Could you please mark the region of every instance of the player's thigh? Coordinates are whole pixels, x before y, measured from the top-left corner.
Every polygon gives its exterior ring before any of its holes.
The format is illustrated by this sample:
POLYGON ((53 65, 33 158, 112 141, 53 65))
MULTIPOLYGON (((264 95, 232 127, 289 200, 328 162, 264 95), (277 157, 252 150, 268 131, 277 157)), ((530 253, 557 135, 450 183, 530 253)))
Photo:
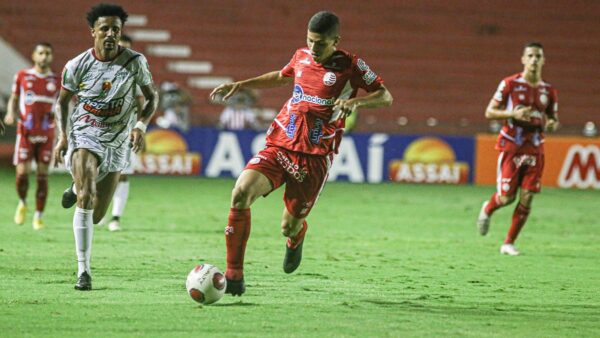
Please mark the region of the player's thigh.
POLYGON ((38 165, 42 163, 48 165, 52 159, 53 149, 53 139, 51 135, 47 136, 48 141, 35 144, 34 151, 35 152, 34 157, 38 165))
POLYGON ((497 168, 497 192, 502 201, 506 201, 508 203, 514 199, 521 182, 521 171, 519 166, 517 166, 514 160, 516 154, 501 152, 498 159, 497 168))
POLYGON ((273 188, 270 180, 260 171, 253 169, 245 169, 238 178, 232 193, 232 207, 237 208, 247 208, 259 197, 268 194, 273 188))
POLYGON ((284 202, 286 207, 286 211, 297 220, 302 220, 307 217, 310 212, 315 205, 326 183, 331 162, 325 157, 304 156, 297 161, 298 169, 290 173, 286 177, 286 186, 284 196, 284 202))
POLYGON ((542 153, 538 155, 530 155, 528 158, 527 164, 524 169, 524 173, 521 182, 521 191, 527 191, 531 193, 539 193, 541 190, 541 182, 544 165, 544 157, 542 153))
POLYGON ((113 196, 114 192, 119 181, 120 172, 110 172, 100 181, 96 185, 97 190, 94 208, 94 223, 98 223, 102 218, 105 214, 109 206, 113 196))
POLYGON ((71 170, 78 195, 79 196, 83 194, 85 195, 89 194, 93 197, 96 192, 96 179, 98 175, 98 159, 95 154, 86 149, 76 149, 71 156, 71 170))
POLYGON ((38 176, 47 176, 49 172, 49 164, 47 163, 37 163, 37 169, 36 171, 38 176))

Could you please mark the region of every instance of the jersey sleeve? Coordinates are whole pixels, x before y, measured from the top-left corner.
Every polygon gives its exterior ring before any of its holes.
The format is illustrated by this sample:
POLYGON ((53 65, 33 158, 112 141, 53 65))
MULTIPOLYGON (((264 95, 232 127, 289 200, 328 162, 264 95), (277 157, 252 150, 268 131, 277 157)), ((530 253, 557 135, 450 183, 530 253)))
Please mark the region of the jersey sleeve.
POLYGON ((294 53, 294 54, 289 62, 282 68, 280 72, 282 76, 287 77, 294 77, 295 75, 295 71, 296 57, 297 53, 294 53))
POLYGON ((20 71, 15 74, 12 86, 11 93, 15 95, 19 95, 20 94, 20 90, 22 79, 22 75, 21 77, 22 72, 20 71))
POLYGON ((80 81, 79 80, 76 75, 76 71, 72 61, 69 61, 65 66, 62 73, 61 82, 61 87, 69 91, 74 93, 78 91, 80 81))
POLYGON ((351 84, 353 88, 362 88, 368 92, 372 92, 377 90, 381 88, 383 81, 375 72, 371 70, 367 63, 362 59, 354 56, 353 60, 352 69, 351 84))
POLYGON ((557 90, 552 88, 549 93, 550 101, 547 108, 546 109, 546 114, 547 116, 555 119, 558 120, 558 95, 557 90))
POLYGON ((504 78, 499 84, 497 89, 493 96, 493 100, 494 100, 502 104, 502 105, 506 105, 508 100, 508 97, 510 90, 508 81, 504 78))
POLYGON ((149 65, 145 56, 141 55, 139 56, 141 57, 137 58, 139 65, 139 66, 135 79, 137 85, 141 87, 151 85, 153 82, 152 76, 149 69, 149 65))

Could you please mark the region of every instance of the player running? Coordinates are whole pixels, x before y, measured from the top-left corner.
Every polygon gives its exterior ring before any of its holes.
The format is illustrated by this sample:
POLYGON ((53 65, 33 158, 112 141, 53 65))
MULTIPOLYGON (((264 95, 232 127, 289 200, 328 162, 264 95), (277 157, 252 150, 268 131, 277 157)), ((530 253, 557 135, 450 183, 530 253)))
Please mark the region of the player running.
POLYGON ((225 232, 227 255, 227 294, 240 295, 245 292, 243 266, 245 250, 251 227, 250 205, 260 196, 265 196, 285 183, 284 208, 281 223, 282 233, 287 239, 283 268, 286 273, 294 272, 301 262, 303 241, 308 226, 305 220, 314 206, 326 181, 329 169, 342 137, 346 117, 358 108, 372 108, 392 105, 392 97, 380 77, 375 74, 364 61, 355 55, 336 48, 340 40, 338 18, 334 13, 322 11, 313 15, 308 24, 307 47, 296 50, 290 61, 282 70, 270 72, 257 77, 233 83, 220 85, 210 95, 213 100, 219 94, 225 100, 242 88, 254 89, 276 87, 294 83, 292 96, 284 105, 267 132, 266 147, 250 160, 238 179, 232 192, 231 207, 225 232), (360 87, 369 93, 361 97, 355 97, 360 87))
POLYGON ((545 61, 543 47, 540 43, 530 43, 525 46, 521 60, 524 66, 524 71, 503 79, 488 106, 485 114, 487 119, 496 119, 505 121, 497 141, 496 149, 500 151, 497 172, 497 192, 493 194, 490 200, 483 203, 477 222, 480 235, 486 235, 489 229, 491 215, 498 209, 515 201, 517 191, 520 187, 519 201, 513 213, 511 225, 504 243, 499 250, 501 254, 520 255, 514 244, 530 213, 533 196, 541 190, 541 180, 544 164, 544 130, 553 131, 558 127, 558 112, 557 91, 548 83, 542 81, 542 68, 545 61))
POLYGON ((128 164, 131 150, 136 152, 143 147, 145 129, 157 107, 158 98, 146 58, 141 54, 117 45, 128 14, 119 5, 101 4, 92 8, 86 15, 95 45, 68 62, 63 70, 62 83, 59 99, 61 130, 55 150, 57 161, 64 155, 64 160, 74 179, 74 185, 63 193, 63 206, 68 208, 77 203, 73 220, 73 225, 78 265, 78 279, 74 289, 81 290, 92 290, 90 261, 93 231, 93 224, 97 224, 105 214, 122 171, 128 164), (136 121, 137 104, 135 90, 138 84, 147 102, 136 121), (69 115, 69 103, 73 95, 77 95, 78 100, 74 111, 69 115), (68 117, 72 125, 67 138, 66 130, 68 117))
POLYGON ((37 168, 36 173, 37 186, 36 193, 36 209, 33 219, 33 229, 39 230, 45 227, 42 217, 48 195, 48 169, 52 154, 55 127, 54 114, 54 107, 59 90, 59 78, 50 68, 53 58, 53 48, 49 43, 41 42, 35 46, 31 56, 34 64, 32 68, 20 70, 15 76, 11 94, 8 105, 8 111, 4 122, 8 125, 12 125, 17 121, 17 135, 13 162, 16 167, 16 187, 19 201, 14 218, 14 222, 19 225, 25 222, 27 207, 26 199, 29 185, 29 177, 32 161, 35 160, 37 168))

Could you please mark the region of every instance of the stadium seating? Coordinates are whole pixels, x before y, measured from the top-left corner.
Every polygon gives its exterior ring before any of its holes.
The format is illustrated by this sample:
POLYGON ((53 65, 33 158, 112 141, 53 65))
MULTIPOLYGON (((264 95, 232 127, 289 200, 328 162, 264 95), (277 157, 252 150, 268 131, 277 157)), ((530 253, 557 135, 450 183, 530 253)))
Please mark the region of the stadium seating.
MULTIPOLYGON (((342 47, 361 55, 373 69, 382 76, 396 99, 391 109, 376 109, 362 112, 358 130, 408 133, 427 132, 464 134, 487 130, 487 124, 482 113, 500 79, 521 70, 519 60, 523 44, 531 40, 541 41, 545 45, 547 60, 544 77, 559 89, 564 132, 578 132, 586 120, 599 122, 595 110, 600 104, 600 96, 596 95, 600 88, 600 60, 597 56, 600 40, 591 38, 600 35, 600 25, 595 14, 600 12, 600 3, 586 2, 569 4, 557 1, 529 2, 510 0, 499 3, 468 0, 458 2, 385 0, 368 2, 356 0, 328 2, 329 8, 339 14, 342 20, 342 47)), ((156 82, 175 81, 183 85, 193 95, 192 124, 215 125, 222 107, 208 102, 209 89, 193 87, 190 77, 217 81, 221 78, 239 79, 282 68, 295 49, 304 45, 306 23, 311 14, 323 8, 319 1, 288 2, 280 1, 241 2, 232 0, 214 1, 161 1, 121 1, 137 19, 127 26, 126 31, 159 30, 156 40, 168 38, 164 41, 136 40, 133 48, 147 53, 156 82), (169 70, 169 62, 175 60, 203 61, 212 66, 209 72, 198 74, 177 73, 169 70), (155 57, 151 52, 155 44, 185 46, 185 57, 155 57)), ((29 55, 31 46, 40 39, 56 45, 55 69, 59 70, 67 60, 91 45, 91 39, 85 23, 85 13, 96 1, 55 0, 51 2, 35 1, 9 1, 0 3, 0 35, 24 55, 29 55)), ((290 95, 290 87, 262 92, 260 104, 277 110, 290 95)))

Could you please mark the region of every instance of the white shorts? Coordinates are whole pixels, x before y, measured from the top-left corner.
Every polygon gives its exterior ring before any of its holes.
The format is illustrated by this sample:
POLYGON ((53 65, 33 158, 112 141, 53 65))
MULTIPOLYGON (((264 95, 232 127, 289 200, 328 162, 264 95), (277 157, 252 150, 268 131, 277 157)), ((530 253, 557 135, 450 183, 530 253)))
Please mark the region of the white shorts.
POLYGON ((131 175, 135 173, 134 172, 133 164, 137 158, 137 154, 132 151, 130 151, 130 156, 129 163, 125 169, 123 170, 122 170, 121 174, 127 175, 131 175))
POLYGON ((80 149, 85 149, 93 153, 97 158, 99 162, 98 167, 98 174, 96 182, 99 182, 111 172, 121 172, 130 165, 130 156, 131 152, 128 141, 124 143, 120 148, 115 148, 102 144, 95 139, 84 135, 79 135, 68 139, 68 149, 65 156, 65 165, 73 177, 73 172, 71 164, 72 156, 75 150, 80 149))

